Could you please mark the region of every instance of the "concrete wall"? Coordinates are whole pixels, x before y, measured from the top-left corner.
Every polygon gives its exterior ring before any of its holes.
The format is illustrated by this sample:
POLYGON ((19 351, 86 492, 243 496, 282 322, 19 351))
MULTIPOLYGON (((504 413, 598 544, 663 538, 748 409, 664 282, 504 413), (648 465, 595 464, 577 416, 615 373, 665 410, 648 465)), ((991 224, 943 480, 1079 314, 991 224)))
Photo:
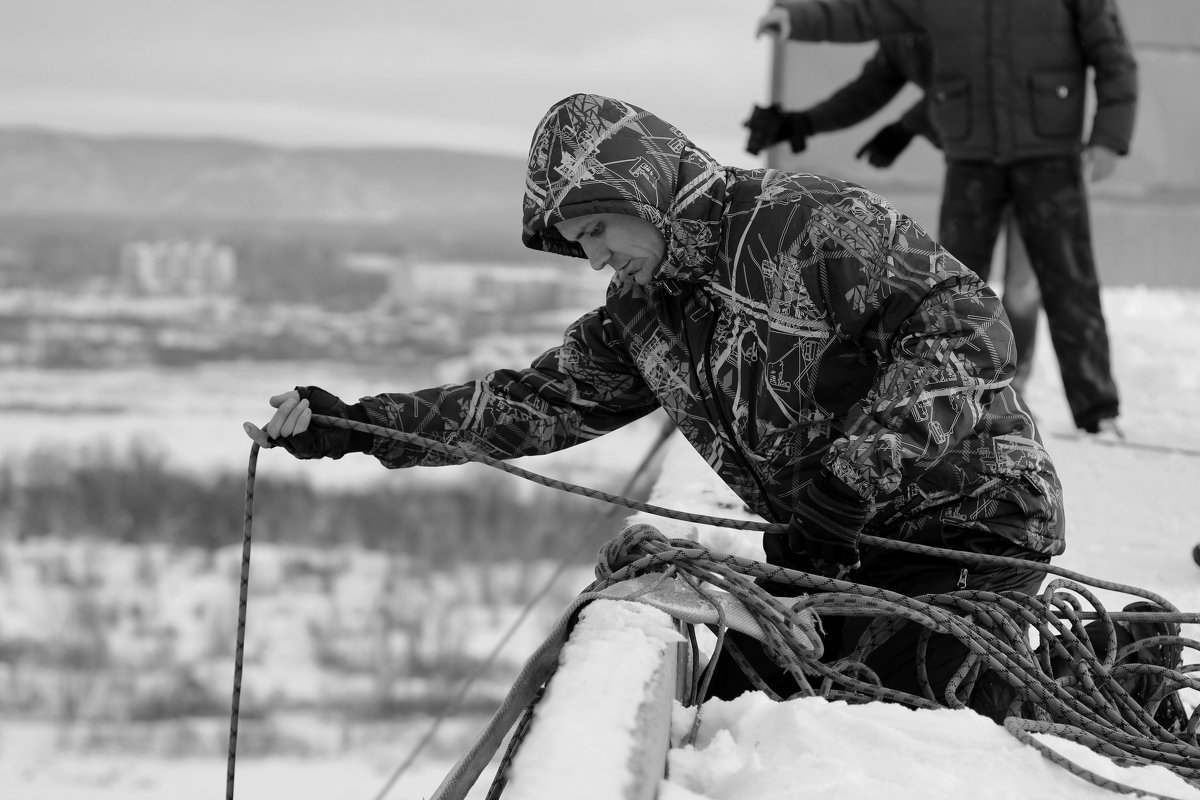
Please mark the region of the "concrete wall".
MULTIPOLYGON (((1120 0, 1123 19, 1139 61, 1140 92, 1138 117, 1131 154, 1119 162, 1117 174, 1091 188, 1093 230, 1099 268, 1105 285, 1200 286, 1200 162, 1200 3, 1195 0, 1120 0)), ((936 234, 938 202, 943 171, 941 153, 922 139, 915 141, 891 169, 881 170, 854 159, 854 152, 883 125, 892 121, 921 94, 910 86, 886 108, 873 118, 845 131, 813 138, 804 154, 792 155, 786 144, 776 147, 773 156, 781 167, 841 177, 877 189, 936 234)), ((820 99, 858 74, 864 61, 874 52, 875 44, 853 45, 788 43, 780 47, 779 97, 785 108, 802 108, 820 99)))

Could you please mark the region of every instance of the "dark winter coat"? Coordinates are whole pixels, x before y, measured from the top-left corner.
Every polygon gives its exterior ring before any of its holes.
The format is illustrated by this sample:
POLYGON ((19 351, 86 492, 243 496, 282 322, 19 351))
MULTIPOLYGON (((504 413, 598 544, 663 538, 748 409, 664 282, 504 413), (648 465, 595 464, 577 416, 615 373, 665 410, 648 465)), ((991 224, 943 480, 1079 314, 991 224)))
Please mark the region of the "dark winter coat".
MULTIPOLYGON (((924 90, 929 88, 932 56, 926 37, 920 34, 906 34, 881 40, 878 49, 864 65, 859 75, 825 99, 806 109, 815 134, 834 132, 853 126, 871 117, 893 100, 909 82, 924 90)), ((922 98, 902 113, 901 120, 910 132, 924 136, 936 144, 941 141, 930 123, 926 98, 922 98)))
MULTIPOLYGON (((753 510, 770 520, 787 521, 807 485, 824 471, 859 494, 878 520, 894 519, 891 535, 949 541, 960 535, 1010 542, 1023 551, 1054 555, 1063 549, 1063 508, 1059 481, 1026 407, 1009 386, 1016 360, 1011 334, 995 294, 907 217, 868 189, 819 176, 723 167, 667 122, 633 105, 592 95, 573 95, 553 107, 534 133, 527 170, 523 239, 532 248, 583 258, 581 246, 559 236, 554 223, 581 215, 606 212, 635 214, 657 226, 667 241, 667 254, 651 286, 610 284, 606 302, 567 329, 562 345, 541 355, 528 370, 499 370, 476 382, 363 400, 373 422, 455 443, 501 458, 550 452, 588 441, 661 407, 688 441, 753 510)), ((387 466, 447 463, 447 458, 377 436, 371 452, 387 466)))
POLYGON ((1088 144, 1102 145, 1124 156, 1129 150, 1137 102, 1137 66, 1113 0, 796 0, 779 4, 790 13, 792 39, 806 41, 859 42, 906 33, 925 32, 933 48, 930 120, 940 135, 947 158, 1005 163, 1025 158, 1079 154, 1083 140, 1087 69, 1094 68, 1096 107, 1088 144))

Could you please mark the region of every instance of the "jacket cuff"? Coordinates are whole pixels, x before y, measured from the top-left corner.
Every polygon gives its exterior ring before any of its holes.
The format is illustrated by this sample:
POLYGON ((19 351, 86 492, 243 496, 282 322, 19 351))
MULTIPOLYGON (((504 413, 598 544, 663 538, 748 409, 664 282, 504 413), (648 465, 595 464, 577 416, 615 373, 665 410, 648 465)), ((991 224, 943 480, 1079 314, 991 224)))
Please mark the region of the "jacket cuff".
MULTIPOLYGON (((359 452, 366 453, 371 451, 374 441, 373 434, 355 429, 350 429, 350 437, 347 452, 359 452)), ((345 406, 347 419, 366 424, 373 424, 367 415, 365 407, 360 403, 345 406)))
POLYGON ((862 526, 870 515, 871 501, 862 497, 827 471, 822 471, 810 484, 806 493, 809 503, 821 512, 849 526, 862 526))

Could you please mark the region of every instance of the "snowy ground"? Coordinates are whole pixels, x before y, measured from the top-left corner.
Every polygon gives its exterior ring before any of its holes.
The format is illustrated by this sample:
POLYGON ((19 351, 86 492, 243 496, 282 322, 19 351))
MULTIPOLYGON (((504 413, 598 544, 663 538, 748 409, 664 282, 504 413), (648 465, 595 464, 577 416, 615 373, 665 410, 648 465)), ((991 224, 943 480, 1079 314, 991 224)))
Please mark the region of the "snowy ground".
MULTIPOLYGON (((1071 432, 1052 353, 1044 336, 1029 394, 1065 484, 1068 515, 1068 552, 1055 563, 1092 576, 1155 590, 1185 611, 1200 612, 1200 568, 1191 560, 1191 549, 1200 539, 1192 502, 1200 482, 1200 428, 1194 420, 1200 376, 1200 317, 1193 312, 1200 298, 1196 292, 1110 289, 1105 294, 1117 374, 1123 393, 1123 424, 1129 440, 1188 449, 1177 453, 1111 447, 1059 435, 1071 432)), ((1046 797, 1058 799, 1110 796, 1107 792, 1068 774, 971 712, 919 712, 879 705, 852 708, 813 699, 778 705, 751 694, 730 703, 708 703, 697 748, 677 748, 670 756, 671 776, 660 795, 663 800, 793 797, 803 793, 827 797, 957 798, 1046 797)), ((56 800, 169 797, 178 800, 212 798, 225 787, 225 759, 161 759, 129 753, 118 756, 79 756, 60 751, 54 729, 0 721, 0 782, 5 800, 56 800)), ((400 748, 370 748, 352 757, 238 760, 238 798, 374 798, 405 754, 400 748)), ((397 800, 430 796, 458 754, 441 752, 420 761, 386 795, 397 800)), ((1200 800, 1200 792, 1159 769, 1141 771, 1136 784, 1166 796, 1200 800)), ((1056 748, 1094 769, 1103 762, 1067 742, 1056 748)), ((1127 772, 1109 766, 1106 775, 1131 782, 1127 772)), ((244 414, 234 410, 228 426, 237 430, 244 414)), ((1200 626, 1187 626, 1183 634, 1200 639, 1200 626)), ((489 777, 485 774, 473 796, 482 797, 489 777)), ((612 669, 615 664, 601 661, 596 669, 612 669)), ((1186 653, 1184 661, 1197 662, 1197 653, 1186 653)))

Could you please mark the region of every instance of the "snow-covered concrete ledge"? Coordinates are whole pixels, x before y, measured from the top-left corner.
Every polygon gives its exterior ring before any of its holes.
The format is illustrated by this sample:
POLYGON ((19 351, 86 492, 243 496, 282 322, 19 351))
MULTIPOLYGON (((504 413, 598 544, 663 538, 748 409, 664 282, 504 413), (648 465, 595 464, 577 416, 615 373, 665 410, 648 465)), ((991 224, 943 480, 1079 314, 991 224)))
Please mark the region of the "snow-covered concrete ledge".
POLYGON ((560 654, 559 665, 535 711, 529 727, 510 764, 504 800, 588 800, 654 800, 664 775, 670 741, 672 709, 679 692, 683 638, 669 614, 650 606, 632 601, 601 599, 582 607, 578 620, 560 654))
MULTIPOLYGON (((690 652, 677 623, 668 613, 641 602, 602 598, 585 605, 561 652, 559 664, 510 763, 503 797, 507 800, 601 799, 654 800, 666 774, 673 709, 687 687, 690 652)), ((668 443, 648 502, 656 505, 723 517, 750 518, 740 501, 681 437, 676 434, 668 443)), ((629 517, 625 524, 649 523, 669 537, 717 541, 725 551, 761 559, 760 537, 746 532, 715 529, 638 512, 629 517)))

